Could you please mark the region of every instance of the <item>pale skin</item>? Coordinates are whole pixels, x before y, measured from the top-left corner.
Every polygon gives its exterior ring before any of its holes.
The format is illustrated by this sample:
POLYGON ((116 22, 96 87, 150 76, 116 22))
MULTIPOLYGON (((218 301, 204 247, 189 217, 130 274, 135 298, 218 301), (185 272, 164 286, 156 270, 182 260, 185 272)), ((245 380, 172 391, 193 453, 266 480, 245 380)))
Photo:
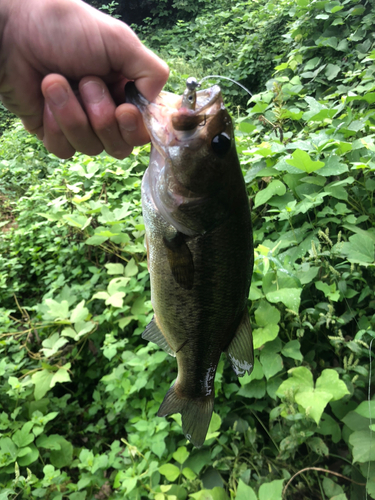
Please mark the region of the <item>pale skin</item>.
POLYGON ((140 92, 149 100, 153 100, 167 81, 169 71, 167 65, 143 45, 127 25, 96 10, 80 0, 0 0, 0 94, 3 104, 21 119, 26 129, 40 138, 49 151, 61 158, 70 158, 76 151, 95 156, 104 150, 115 158, 121 159, 129 155, 134 147, 150 141, 140 114, 135 106, 124 103, 124 83, 129 80, 134 80, 140 92))

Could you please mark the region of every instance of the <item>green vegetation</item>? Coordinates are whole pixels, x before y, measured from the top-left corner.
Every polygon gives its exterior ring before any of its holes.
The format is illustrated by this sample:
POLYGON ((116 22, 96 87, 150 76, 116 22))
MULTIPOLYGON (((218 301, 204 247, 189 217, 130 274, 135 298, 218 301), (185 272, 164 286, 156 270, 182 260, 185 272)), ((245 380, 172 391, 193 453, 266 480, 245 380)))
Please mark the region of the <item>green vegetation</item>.
POLYGON ((215 411, 205 445, 197 451, 182 436, 179 414, 166 418, 155 417, 159 406, 176 373, 175 359, 139 337, 152 316, 140 200, 140 181, 148 162, 149 146, 136 149, 131 157, 120 162, 103 154, 94 159, 78 154, 71 160, 58 160, 16 122, 0 141, 0 499, 87 500, 91 499, 220 500, 272 500, 291 499, 358 500, 375 497, 375 402, 373 394, 375 367, 370 373, 370 345, 375 337, 374 262, 375 81, 374 12, 372 2, 287 0, 276 2, 223 2, 217 11, 210 7, 191 22, 182 21, 170 29, 143 27, 140 33, 160 53, 173 46, 182 48, 168 56, 172 71, 169 90, 181 91, 186 76, 219 73, 239 79, 258 92, 247 105, 238 88, 226 86, 224 92, 237 117, 236 142, 253 207, 255 266, 249 302, 257 358, 253 373, 238 380, 223 355, 215 381, 215 411), (238 118, 235 105, 245 108, 238 118))

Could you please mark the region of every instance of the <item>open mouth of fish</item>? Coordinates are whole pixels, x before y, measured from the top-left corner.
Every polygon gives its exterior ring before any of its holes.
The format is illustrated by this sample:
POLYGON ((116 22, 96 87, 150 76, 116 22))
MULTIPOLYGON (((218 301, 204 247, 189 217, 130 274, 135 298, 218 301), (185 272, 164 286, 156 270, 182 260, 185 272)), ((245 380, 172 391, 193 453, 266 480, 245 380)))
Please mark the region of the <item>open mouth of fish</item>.
POLYGON ((211 117, 215 116, 222 105, 220 87, 216 85, 207 89, 196 91, 194 85, 186 89, 183 95, 178 95, 168 92, 162 91, 154 102, 150 102, 141 95, 133 82, 128 82, 125 88, 126 101, 136 106, 141 112, 146 126, 151 136, 153 144, 163 156, 166 150, 174 146, 180 146, 181 142, 189 141, 189 148, 199 148, 198 144, 194 145, 195 140, 201 135, 201 128, 205 126, 211 117))

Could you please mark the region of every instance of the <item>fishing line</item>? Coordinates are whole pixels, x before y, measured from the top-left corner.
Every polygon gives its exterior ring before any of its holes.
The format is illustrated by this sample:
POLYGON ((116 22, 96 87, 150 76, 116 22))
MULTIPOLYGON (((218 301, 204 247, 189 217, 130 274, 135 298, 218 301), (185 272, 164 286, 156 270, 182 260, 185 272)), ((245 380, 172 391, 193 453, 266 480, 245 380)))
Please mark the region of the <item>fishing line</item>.
MULTIPOLYGON (((372 427, 371 429, 372 424, 371 403, 371 389, 372 367, 372 344, 375 339, 373 337, 369 345, 369 365, 368 388, 368 400, 369 418, 370 438, 369 457, 370 459, 373 440, 372 435, 372 427)), ((366 478, 366 486, 369 481, 370 475, 371 461, 369 459, 366 478)), ((345 296, 344 300, 350 312, 353 312, 345 296)), ((368 500, 367 486, 365 488, 365 500, 368 500)), ((359 330, 359 324, 354 315, 353 318, 359 330)), ((335 282, 338 288, 338 279, 334 278, 335 282)))
MULTIPOLYGON (((373 338, 370 343, 369 348, 369 377, 368 398, 369 417, 370 425, 370 440, 369 457, 370 459, 371 454, 372 442, 372 425, 371 404, 371 387, 372 365, 372 344, 374 340, 374 338, 373 338)), ((368 483, 370 478, 370 467, 371 463, 370 460, 369 460, 368 465, 366 483, 368 483)), ((366 486, 366 500, 368 499, 367 488, 366 486)))
MULTIPOLYGON (((369 374, 368 399, 369 416, 370 426, 370 446, 369 457, 371 453, 372 441, 372 429, 371 398, 371 388, 372 366, 372 344, 375 339, 372 339, 369 346, 369 374)), ((212 78, 216 78, 228 80, 242 88, 244 90, 252 97, 253 95, 248 89, 238 82, 228 77, 223 76, 219 75, 209 75, 199 80, 201 81, 196 85, 200 87, 203 81, 212 78)), ((371 464, 369 460, 368 465, 366 483, 368 483, 370 476, 370 466, 371 464)), ((352 310, 345 296, 344 300, 351 313, 352 310)), ((353 318, 358 328, 360 327, 354 315, 353 318)), ((334 280, 338 287, 338 280, 334 276, 334 280)), ((367 488, 366 489, 366 500, 368 499, 367 488)), ((340 126, 334 131, 336 132, 340 127, 340 126)))
POLYGON ((234 83, 240 87, 244 90, 252 97, 253 97, 253 94, 244 86, 238 82, 228 77, 223 76, 219 75, 208 75, 200 80, 199 82, 199 86, 201 86, 201 83, 205 80, 211 78, 216 78, 228 80, 234 83))

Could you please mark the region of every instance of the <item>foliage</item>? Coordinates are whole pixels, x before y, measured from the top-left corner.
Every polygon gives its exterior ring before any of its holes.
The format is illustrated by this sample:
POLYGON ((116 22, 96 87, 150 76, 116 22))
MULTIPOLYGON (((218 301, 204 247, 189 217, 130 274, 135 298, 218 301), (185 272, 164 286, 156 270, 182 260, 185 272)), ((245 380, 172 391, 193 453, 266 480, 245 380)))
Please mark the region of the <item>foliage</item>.
POLYGON ((213 0, 133 0, 129 1, 121 0, 104 3, 100 0, 84 0, 94 7, 105 11, 111 15, 115 13, 115 17, 118 17, 129 24, 135 23, 143 26, 144 19, 152 17, 154 24, 160 27, 170 27, 174 25, 176 21, 180 19, 189 20, 193 18, 203 9, 213 5, 227 6, 230 0, 216 0, 214 3, 213 0))
MULTIPOLYGON (((258 2, 248 1, 223 4, 217 3, 208 5, 202 9, 194 20, 179 20, 174 27, 168 29, 155 27, 155 21, 149 17, 147 25, 133 26, 138 34, 145 39, 146 43, 169 62, 173 72, 175 59, 182 59, 191 64, 193 70, 199 70, 196 74, 191 75, 199 78, 209 75, 222 75, 240 81, 254 93, 262 89, 273 71, 275 57, 285 52, 285 43, 282 38, 289 18, 288 13, 290 2, 284 0, 277 2, 273 0, 266 0, 258 2)), ((242 105, 246 103, 243 92, 236 86, 222 81, 217 82, 225 88, 227 97, 242 105)))
MULTIPOLYGON (((370 344, 375 337, 374 284, 375 212, 373 199, 375 160, 374 125, 375 66, 370 29, 374 16, 369 7, 350 1, 338 1, 279 3, 275 8, 290 15, 284 58, 278 61, 274 76, 252 100, 246 116, 237 119, 236 144, 253 207, 255 266, 249 301, 256 357, 254 372, 238 380, 223 355, 215 381, 215 409, 205 445, 197 451, 182 436, 180 416, 156 418, 157 409, 176 374, 176 362, 155 345, 142 341, 139 336, 152 316, 140 202, 140 182, 149 157, 149 146, 137 148, 132 156, 120 162, 103 154, 94 159, 78 154, 71 160, 57 160, 17 124, 1 138, 0 195, 4 205, 0 212, 0 486, 0 498, 44 498, 53 500, 116 499, 278 500, 285 498, 365 499, 365 488, 332 475, 307 471, 296 477, 282 494, 290 477, 308 466, 334 471, 367 486, 368 497, 375 498, 374 399, 367 401, 370 382, 370 344)), ((204 74, 209 67, 197 53, 179 56, 180 71, 194 66, 204 74)), ((189 25, 182 37, 175 43, 195 44, 189 25)), ((175 71, 170 85, 177 85, 181 78, 175 71)))

